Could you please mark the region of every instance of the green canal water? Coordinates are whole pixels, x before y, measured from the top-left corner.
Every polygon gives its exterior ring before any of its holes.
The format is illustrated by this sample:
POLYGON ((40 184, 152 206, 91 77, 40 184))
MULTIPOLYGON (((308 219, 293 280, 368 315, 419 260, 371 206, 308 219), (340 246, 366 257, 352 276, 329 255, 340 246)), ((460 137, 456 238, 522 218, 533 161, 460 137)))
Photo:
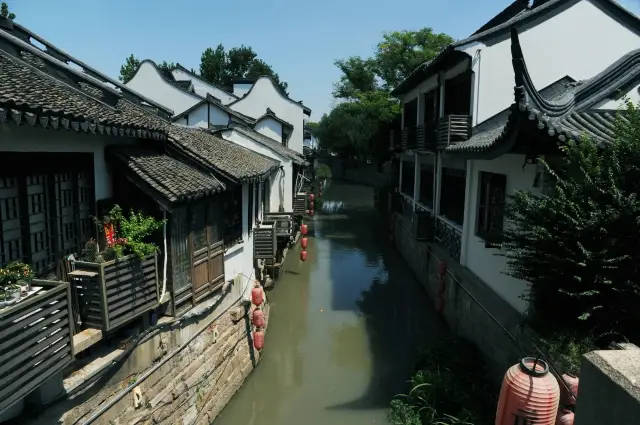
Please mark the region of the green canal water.
POLYGON ((394 395, 405 390, 421 348, 447 332, 425 292, 389 242, 386 228, 377 221, 373 207, 373 189, 363 186, 333 183, 325 190, 322 208, 311 222, 307 262, 299 261, 299 245, 290 250, 284 265, 285 270, 268 296, 271 312, 262 360, 215 422, 216 425, 334 425, 385 424, 389 402, 394 395))

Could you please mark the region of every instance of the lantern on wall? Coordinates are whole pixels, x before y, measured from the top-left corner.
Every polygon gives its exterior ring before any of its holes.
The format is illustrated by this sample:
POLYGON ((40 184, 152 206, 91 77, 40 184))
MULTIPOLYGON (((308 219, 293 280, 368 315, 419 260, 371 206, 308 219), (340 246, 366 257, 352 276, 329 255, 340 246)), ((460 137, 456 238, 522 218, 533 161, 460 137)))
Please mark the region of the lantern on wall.
POLYGON ((315 199, 315 195, 312 193, 310 193, 308 198, 310 202, 313 202, 315 199))
POLYGON ((303 236, 308 234, 308 226, 305 224, 301 224, 300 229, 300 231, 303 236))
POLYGON ((574 425, 575 417, 574 413, 568 409, 563 409, 559 410, 556 420, 555 425, 574 425))
POLYGON ((300 258, 303 262, 307 260, 307 252, 306 250, 302 250, 300 254, 300 258))
POLYGON ((495 425, 512 425, 516 423, 532 423, 538 425, 554 425, 556 421, 560 397, 560 389, 557 381, 549 372, 549 365, 539 358, 525 357, 517 364, 513 366, 505 373, 499 397, 495 425))
POLYGON ((264 301, 264 293, 263 289, 260 284, 256 282, 256 283, 252 289, 251 294, 251 299, 253 304, 257 306, 262 305, 264 301))
POLYGON ((568 374, 563 374, 561 377, 567 387, 561 383, 559 383, 560 389, 560 404, 566 406, 573 406, 576 404, 576 400, 573 395, 578 396, 579 379, 575 376, 568 374), (568 386, 569 390, 566 390, 568 386))
POLYGON ((315 204, 312 200, 309 204, 309 208, 310 210, 314 210, 315 204))
POLYGON ((255 308, 252 314, 252 323, 255 327, 260 328, 264 327, 265 326, 265 322, 264 313, 261 308, 255 308))
POLYGON ((303 250, 306 250, 308 245, 308 238, 304 237, 302 238, 301 239, 301 246, 303 250))
POLYGON ((253 337, 254 348, 259 351, 263 349, 264 345, 264 330, 260 329, 255 331, 254 330, 253 337))
POLYGON ((314 216, 314 210, 309 210, 309 216, 314 216))

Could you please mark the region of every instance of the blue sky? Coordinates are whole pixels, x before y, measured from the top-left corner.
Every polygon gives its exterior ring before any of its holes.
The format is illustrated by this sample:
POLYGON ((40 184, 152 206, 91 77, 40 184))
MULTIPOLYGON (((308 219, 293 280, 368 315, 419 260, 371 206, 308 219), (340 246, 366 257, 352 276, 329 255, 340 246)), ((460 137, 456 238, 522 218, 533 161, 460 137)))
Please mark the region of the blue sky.
MULTIPOLYGON (((188 0, 178 1, 156 0, 62 0, 5 0, 17 17, 17 21, 72 55, 113 77, 117 77, 122 63, 131 52, 141 59, 148 58, 158 61, 178 62, 188 68, 198 69, 202 51, 221 42, 227 49, 242 44, 250 46, 289 84, 290 97, 302 101, 313 110, 312 120, 317 121, 322 114, 329 111, 333 102, 331 95, 332 83, 339 78, 339 73, 333 64, 333 60, 353 55, 370 56, 383 31, 412 30, 428 26, 457 38, 468 36, 512 0, 406 0, 398 1, 366 0, 325 0, 312 2, 303 0, 246 0, 241 2, 213 0, 188 0)), ((623 5, 640 13, 640 0, 622 0, 623 5)))

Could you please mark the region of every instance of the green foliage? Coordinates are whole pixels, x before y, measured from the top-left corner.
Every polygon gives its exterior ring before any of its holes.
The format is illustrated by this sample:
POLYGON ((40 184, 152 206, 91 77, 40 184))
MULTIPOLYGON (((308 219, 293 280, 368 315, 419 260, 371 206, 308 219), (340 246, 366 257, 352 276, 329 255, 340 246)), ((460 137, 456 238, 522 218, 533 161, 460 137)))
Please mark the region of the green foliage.
POLYGON ((256 52, 250 47, 244 45, 232 48, 227 52, 221 43, 214 49, 208 48, 201 54, 200 75, 208 82, 222 86, 231 86, 234 78, 257 78, 264 75, 269 76, 273 79, 283 93, 287 94, 288 84, 280 79, 278 74, 274 72, 271 66, 259 58, 256 52))
POLYGON ((585 336, 568 333, 558 333, 556 332, 540 340, 544 345, 544 352, 548 354, 556 367, 564 373, 568 373, 578 377, 580 373, 580 367, 583 355, 598 348, 593 337, 589 336, 585 336))
MULTIPOLYGON (((158 249, 154 244, 145 240, 164 225, 164 221, 145 215, 141 212, 130 211, 128 216, 124 215, 120 206, 116 205, 100 220, 96 220, 102 230, 106 226, 113 225, 115 232, 112 242, 107 241, 107 247, 102 258, 120 258, 127 255, 133 254, 141 258, 156 253, 158 249)), ((85 246, 85 252, 90 252, 90 248, 85 246)))
POLYGON ((330 113, 323 116, 319 123, 318 134, 322 148, 342 156, 383 161, 387 155, 388 131, 400 112, 399 100, 390 97, 389 91, 414 70, 420 64, 433 58, 440 50, 453 41, 451 37, 433 32, 429 27, 416 31, 398 31, 385 33, 376 48, 372 57, 364 58, 355 56, 335 61, 335 65, 341 70, 341 77, 334 85, 333 97, 340 101, 330 113))
POLYGON ((409 393, 398 395, 391 403, 388 420, 395 425, 417 425, 422 424, 445 425, 477 425, 490 424, 495 411, 497 392, 486 383, 486 374, 482 355, 472 343, 456 338, 449 338, 437 342, 424 352, 420 369, 410 381, 411 389, 409 393))
POLYGON ((332 173, 330 167, 325 164, 321 163, 317 165, 316 174, 316 178, 319 179, 331 179, 332 177, 332 173))
POLYGON ((540 194, 525 190, 517 191, 511 198, 508 209, 508 226, 505 232, 501 253, 508 261, 507 275, 531 282, 530 291, 527 297, 532 301, 534 323, 544 330, 548 324, 585 333, 616 331, 635 341, 640 340, 640 331, 637 325, 640 319, 640 285, 637 281, 640 265, 640 252, 637 248, 640 231, 640 202, 637 197, 640 190, 640 110, 629 102, 626 109, 620 111, 615 130, 615 141, 603 150, 587 139, 564 144, 559 162, 541 161, 547 177, 551 179, 552 187, 540 194))
POLYGON ((34 277, 34 271, 30 266, 19 261, 8 263, 5 267, 0 268, 0 287, 4 290, 19 287, 18 282, 21 281, 31 281, 34 277))
POLYGON ((15 14, 10 12, 8 6, 6 2, 2 2, 0 5, 0 18, 4 18, 6 19, 13 20, 17 17, 16 16, 15 14))
POLYGON ((120 72, 119 79, 125 84, 131 80, 134 76, 136 72, 140 65, 140 60, 136 58, 132 53, 126 60, 124 65, 121 66, 120 72))

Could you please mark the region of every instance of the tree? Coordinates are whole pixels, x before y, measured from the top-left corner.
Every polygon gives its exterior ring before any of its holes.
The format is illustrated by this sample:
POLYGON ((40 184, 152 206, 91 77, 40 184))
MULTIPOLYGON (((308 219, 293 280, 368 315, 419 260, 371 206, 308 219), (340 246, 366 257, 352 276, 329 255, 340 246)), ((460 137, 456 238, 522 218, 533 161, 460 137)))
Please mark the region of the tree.
POLYGON ((0 5, 0 18, 4 18, 6 19, 13 20, 17 17, 14 13, 10 12, 8 6, 6 2, 2 2, 0 5))
POLYGON ((171 62, 163 61, 162 63, 158 64, 158 68, 170 72, 174 69, 176 68, 175 63, 171 62))
POLYGON ((134 76, 138 69, 140 65, 140 60, 136 58, 132 53, 126 60, 124 65, 121 66, 119 79, 125 84, 131 80, 134 76))
POLYGON ((380 89, 378 85, 375 69, 375 61, 371 59, 362 59, 361 57, 353 56, 345 60, 337 60, 333 63, 341 70, 342 74, 339 81, 334 84, 334 89, 333 94, 334 98, 345 99, 355 99, 357 92, 372 92, 380 89))
POLYGON ((200 72, 201 76, 208 82, 222 86, 231 86, 234 79, 239 78, 247 78, 252 79, 266 75, 272 78, 284 94, 287 94, 288 84, 280 80, 278 74, 274 72, 271 66, 259 58, 252 48, 244 45, 232 48, 227 52, 221 43, 215 49, 207 48, 203 53, 201 57, 200 72))
POLYGON ((555 328, 562 326, 572 331, 619 332, 637 342, 640 335, 637 325, 640 319, 640 284, 636 281, 640 270, 640 251, 637 246, 640 235, 640 136, 640 110, 628 102, 627 108, 620 111, 615 130, 615 141, 603 149, 588 139, 568 143, 562 147, 562 155, 556 165, 550 160, 541 162, 553 185, 540 195, 527 190, 519 190, 512 196, 508 205, 508 226, 505 232, 501 252, 508 260, 507 275, 530 282, 529 297, 533 305, 535 323, 547 326, 552 323, 555 328))

